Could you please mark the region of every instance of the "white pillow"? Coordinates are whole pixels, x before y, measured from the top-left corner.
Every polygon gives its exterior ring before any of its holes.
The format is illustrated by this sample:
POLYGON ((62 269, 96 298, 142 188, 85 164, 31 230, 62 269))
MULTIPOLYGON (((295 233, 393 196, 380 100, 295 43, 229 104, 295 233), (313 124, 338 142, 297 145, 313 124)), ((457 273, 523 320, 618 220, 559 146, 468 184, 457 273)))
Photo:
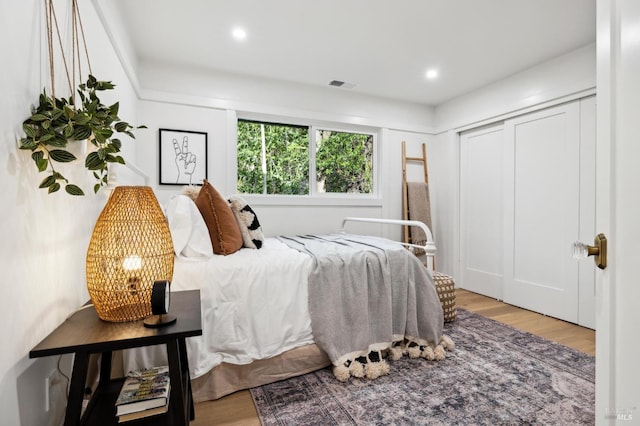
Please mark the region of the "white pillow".
POLYGON ((185 195, 175 195, 167 204, 165 211, 176 254, 181 257, 200 257, 209 258, 213 256, 213 249, 207 228, 200 212, 192 199, 185 195))

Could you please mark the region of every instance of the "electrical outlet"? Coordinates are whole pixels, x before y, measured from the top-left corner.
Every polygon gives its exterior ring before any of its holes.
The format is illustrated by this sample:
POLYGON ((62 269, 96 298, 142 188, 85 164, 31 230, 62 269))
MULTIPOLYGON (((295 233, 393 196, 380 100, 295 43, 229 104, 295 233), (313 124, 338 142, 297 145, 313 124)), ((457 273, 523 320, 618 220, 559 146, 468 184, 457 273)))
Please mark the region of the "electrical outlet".
POLYGON ((67 396, 67 390, 68 380, 58 371, 56 371, 54 376, 51 381, 49 394, 50 398, 50 411, 48 415, 50 419, 50 425, 55 426, 63 424, 65 412, 67 396))
POLYGON ((53 384, 57 372, 56 370, 52 370, 46 378, 45 381, 45 412, 49 412, 51 408, 51 388, 53 384))
POLYGON ((47 426, 59 426, 63 423, 66 405, 68 381, 65 376, 56 369, 56 370, 51 371, 45 380, 45 411, 48 419, 47 426))

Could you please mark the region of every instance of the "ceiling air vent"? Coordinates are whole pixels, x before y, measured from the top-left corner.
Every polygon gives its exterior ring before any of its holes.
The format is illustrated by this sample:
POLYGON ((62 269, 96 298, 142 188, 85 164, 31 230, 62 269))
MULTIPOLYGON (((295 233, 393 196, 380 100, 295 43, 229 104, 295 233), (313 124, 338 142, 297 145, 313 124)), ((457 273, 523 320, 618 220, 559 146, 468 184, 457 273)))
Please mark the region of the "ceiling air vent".
POLYGON ((351 89, 355 87, 356 85, 352 83, 342 81, 338 80, 331 80, 333 81, 329 82, 329 86, 345 88, 346 89, 351 89))

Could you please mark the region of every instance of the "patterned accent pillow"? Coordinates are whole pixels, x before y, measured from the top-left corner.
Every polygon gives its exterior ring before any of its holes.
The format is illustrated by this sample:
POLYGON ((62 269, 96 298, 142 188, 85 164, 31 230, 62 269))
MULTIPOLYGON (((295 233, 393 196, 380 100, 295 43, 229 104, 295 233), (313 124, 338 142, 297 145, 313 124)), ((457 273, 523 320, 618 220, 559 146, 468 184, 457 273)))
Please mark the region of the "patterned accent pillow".
POLYGON ((199 194, 201 188, 202 187, 193 185, 189 185, 184 187, 182 193, 190 198, 195 202, 196 199, 199 194))
POLYGON ((255 249, 259 249, 263 246, 264 236, 261 226, 255 213, 245 200, 235 194, 229 198, 229 204, 234 215, 238 223, 243 240, 244 247, 255 249))
POLYGON ((243 242, 242 236, 237 222, 233 213, 227 202, 215 188, 205 179, 204 183, 196 199, 195 203, 203 217, 208 229, 215 254, 229 255, 237 251, 242 248, 243 242))

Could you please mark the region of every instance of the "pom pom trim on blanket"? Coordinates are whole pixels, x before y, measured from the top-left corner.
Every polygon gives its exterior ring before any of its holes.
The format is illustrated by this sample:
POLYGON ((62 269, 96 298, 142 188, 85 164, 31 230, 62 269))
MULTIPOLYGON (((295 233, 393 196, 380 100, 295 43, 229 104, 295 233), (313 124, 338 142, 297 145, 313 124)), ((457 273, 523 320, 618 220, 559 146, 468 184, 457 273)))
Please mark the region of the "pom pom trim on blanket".
POLYGON ((397 361, 405 355, 412 359, 423 358, 430 361, 440 361, 446 359, 446 351, 453 351, 455 347, 454 341, 444 334, 438 343, 428 342, 422 339, 406 336, 389 343, 371 345, 368 351, 352 352, 341 357, 334 363, 333 372, 337 380, 345 382, 351 377, 373 380, 381 376, 389 374, 390 368, 385 358, 397 361))

